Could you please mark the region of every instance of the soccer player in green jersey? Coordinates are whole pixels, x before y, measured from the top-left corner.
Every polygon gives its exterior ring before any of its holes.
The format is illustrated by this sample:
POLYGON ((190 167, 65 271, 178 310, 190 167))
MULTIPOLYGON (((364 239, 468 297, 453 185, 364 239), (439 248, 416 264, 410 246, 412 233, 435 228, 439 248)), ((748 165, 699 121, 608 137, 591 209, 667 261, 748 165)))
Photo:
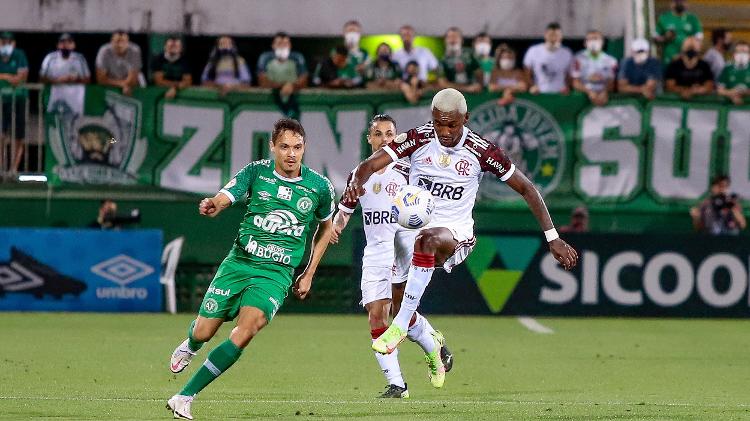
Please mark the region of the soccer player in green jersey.
POLYGON ((303 256, 310 225, 314 218, 320 221, 313 238, 311 255, 306 268, 293 285, 294 294, 303 300, 310 290, 313 276, 329 242, 332 226, 331 216, 334 210, 334 190, 328 178, 301 164, 305 148, 304 129, 296 120, 285 118, 275 122, 270 145, 275 160, 262 160, 252 162, 238 172, 232 180, 212 198, 205 198, 199 204, 199 214, 214 218, 240 198, 247 197, 247 210, 232 248, 220 266, 204 297, 198 316, 192 323, 188 331, 188 337, 172 354, 170 369, 176 374, 184 370, 204 343, 210 340, 224 322, 237 318, 236 326, 228 338, 209 353, 205 361, 179 393, 168 400, 167 406, 176 418, 192 419, 191 404, 194 396, 238 360, 243 350, 260 330, 269 323, 286 298, 294 270, 300 263, 303 256))

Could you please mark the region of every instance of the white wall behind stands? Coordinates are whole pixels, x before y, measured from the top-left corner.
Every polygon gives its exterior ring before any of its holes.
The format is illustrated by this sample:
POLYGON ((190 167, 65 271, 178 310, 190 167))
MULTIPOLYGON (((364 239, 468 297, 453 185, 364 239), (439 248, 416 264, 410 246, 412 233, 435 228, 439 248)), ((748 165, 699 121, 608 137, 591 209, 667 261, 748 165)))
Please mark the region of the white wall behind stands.
POLYGON ((220 34, 269 35, 282 29, 296 36, 322 36, 340 34, 344 21, 354 18, 362 22, 365 33, 395 33, 401 24, 410 23, 422 35, 442 35, 449 26, 458 26, 469 36, 484 30, 494 37, 540 37, 546 24, 551 21, 559 21, 566 36, 583 37, 589 28, 601 29, 608 36, 622 36, 625 30, 626 14, 632 0, 331 0, 0 0, 0 30, 44 31, 109 32, 118 27, 135 32, 182 32, 196 34, 220 34))

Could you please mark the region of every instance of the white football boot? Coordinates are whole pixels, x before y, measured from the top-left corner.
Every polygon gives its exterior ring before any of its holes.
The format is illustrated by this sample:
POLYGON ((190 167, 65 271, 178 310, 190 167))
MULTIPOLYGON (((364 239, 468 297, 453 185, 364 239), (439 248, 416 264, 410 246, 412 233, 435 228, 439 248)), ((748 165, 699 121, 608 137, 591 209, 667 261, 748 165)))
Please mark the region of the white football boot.
POLYGON ((193 396, 175 395, 167 401, 167 409, 171 410, 175 419, 185 419, 192 420, 194 419, 191 413, 191 405, 193 400, 193 396))
POLYGON ((183 342, 176 348, 171 357, 170 370, 174 373, 179 373, 185 369, 190 363, 192 359, 197 353, 191 351, 188 346, 188 341, 187 339, 183 342))

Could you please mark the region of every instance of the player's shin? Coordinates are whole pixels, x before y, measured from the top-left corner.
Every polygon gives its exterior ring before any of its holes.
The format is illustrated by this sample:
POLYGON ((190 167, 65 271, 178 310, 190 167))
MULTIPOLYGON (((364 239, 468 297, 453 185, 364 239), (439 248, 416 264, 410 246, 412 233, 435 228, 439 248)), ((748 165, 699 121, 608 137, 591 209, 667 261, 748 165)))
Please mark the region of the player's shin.
MULTIPOLYGON (((401 387, 405 387, 405 383, 403 378, 398 360, 398 350, 394 350, 391 354, 382 354, 375 352, 374 354, 379 365, 389 385, 395 385, 401 387)), ((386 329, 384 326, 383 328, 373 329, 371 330, 371 334, 373 341, 379 337, 386 329)))
POLYGON ((188 346, 190 350, 194 353, 201 349, 205 342, 198 341, 194 337, 194 330, 197 320, 193 320, 188 330, 188 346))
POLYGON ((203 365, 192 377, 181 391, 179 395, 193 396, 199 392, 236 362, 242 353, 242 349, 238 347, 229 339, 227 339, 209 353, 207 358, 203 365))
POLYGON ((416 251, 413 256, 412 264, 409 269, 408 278, 403 298, 399 312, 394 318, 393 323, 406 332, 411 319, 416 310, 434 271, 435 257, 433 254, 418 253, 416 251))

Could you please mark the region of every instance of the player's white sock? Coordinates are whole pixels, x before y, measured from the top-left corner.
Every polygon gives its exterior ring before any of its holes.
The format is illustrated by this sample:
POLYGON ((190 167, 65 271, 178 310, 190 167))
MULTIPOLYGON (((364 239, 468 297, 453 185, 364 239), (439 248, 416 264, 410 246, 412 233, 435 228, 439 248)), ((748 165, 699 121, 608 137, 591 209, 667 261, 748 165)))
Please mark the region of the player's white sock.
MULTIPOLYGON (((405 387, 405 385, 398 360, 398 350, 396 349, 390 354, 381 354, 377 352, 373 352, 377 361, 389 385, 392 384, 401 387, 405 387)), ((387 328, 382 328, 380 329, 374 329, 370 331, 373 337, 373 341, 383 333, 387 328)))
POLYGON ((427 320, 427 319, 417 312, 414 312, 416 320, 408 329, 407 336, 411 341, 415 342, 423 349, 425 353, 430 353, 434 351, 435 345, 435 341, 431 334, 434 330, 427 320))
POLYGON ((435 260, 434 255, 414 252, 412 264, 409 269, 408 277, 403 298, 399 312, 393 319, 393 323, 406 332, 410 321, 417 309, 421 298, 424 293, 434 271, 434 264, 435 260))

